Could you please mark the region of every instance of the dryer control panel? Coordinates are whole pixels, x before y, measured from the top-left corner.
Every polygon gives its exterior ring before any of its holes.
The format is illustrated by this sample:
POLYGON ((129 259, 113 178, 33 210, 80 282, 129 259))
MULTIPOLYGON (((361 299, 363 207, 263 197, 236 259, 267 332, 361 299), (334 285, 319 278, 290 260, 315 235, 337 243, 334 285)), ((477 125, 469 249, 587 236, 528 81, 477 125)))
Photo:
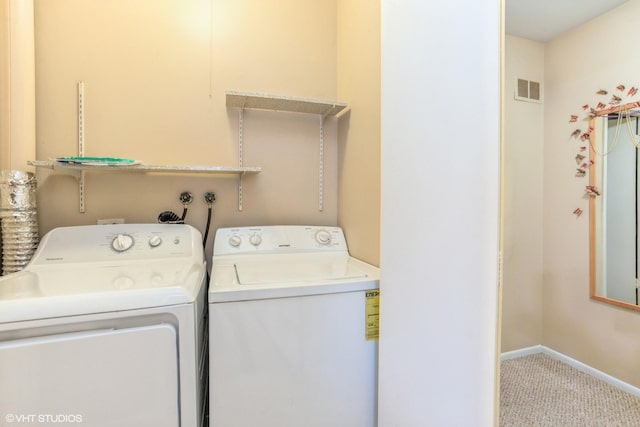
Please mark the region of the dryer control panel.
POLYGON ((323 226, 255 226, 253 227, 241 227, 221 228, 217 230, 214 242, 214 256, 233 254, 272 253, 335 252, 348 252, 347 244, 341 227, 323 226))
POLYGON ((99 225, 64 227, 57 228, 52 230, 44 236, 31 262, 34 265, 48 265, 65 263, 125 261, 129 262, 183 258, 203 259, 202 240, 201 233, 189 225, 179 224, 116 224, 112 225, 99 225))

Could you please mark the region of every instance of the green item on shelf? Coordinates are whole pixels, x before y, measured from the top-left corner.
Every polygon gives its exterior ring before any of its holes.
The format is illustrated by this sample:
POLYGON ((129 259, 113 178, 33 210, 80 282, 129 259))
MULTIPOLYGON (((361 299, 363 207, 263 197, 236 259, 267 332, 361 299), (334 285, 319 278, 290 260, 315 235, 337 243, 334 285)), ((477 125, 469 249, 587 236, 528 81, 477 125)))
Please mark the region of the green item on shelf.
POLYGON ((125 165, 132 165, 140 163, 139 161, 132 159, 121 158, 115 157, 95 157, 73 156, 66 157, 62 157, 56 158, 56 161, 62 163, 84 165, 112 166, 125 165))

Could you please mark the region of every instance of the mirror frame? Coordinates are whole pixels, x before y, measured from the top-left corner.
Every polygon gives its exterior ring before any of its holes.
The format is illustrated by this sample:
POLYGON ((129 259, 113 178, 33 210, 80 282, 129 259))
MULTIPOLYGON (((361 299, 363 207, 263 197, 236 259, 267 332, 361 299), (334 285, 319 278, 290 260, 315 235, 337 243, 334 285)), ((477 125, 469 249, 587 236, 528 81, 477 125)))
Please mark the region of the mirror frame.
MULTIPOLYGON (((590 298, 599 301, 640 312, 640 306, 635 305, 627 302, 607 297, 596 293, 597 281, 597 258, 598 254, 597 247, 597 238, 596 234, 597 228, 596 217, 597 207, 596 203, 597 196, 595 197, 590 197, 589 204, 589 246, 590 244, 589 257, 590 291, 590 298)), ((589 121, 589 138, 590 144, 589 149, 590 159, 595 161, 589 168, 589 185, 597 187, 598 183, 596 179, 597 177, 596 168, 598 164, 595 160, 598 156, 593 147, 596 143, 595 127, 597 118, 610 114, 628 110, 640 107, 640 102, 632 102, 623 105, 603 110, 593 112, 589 121)))

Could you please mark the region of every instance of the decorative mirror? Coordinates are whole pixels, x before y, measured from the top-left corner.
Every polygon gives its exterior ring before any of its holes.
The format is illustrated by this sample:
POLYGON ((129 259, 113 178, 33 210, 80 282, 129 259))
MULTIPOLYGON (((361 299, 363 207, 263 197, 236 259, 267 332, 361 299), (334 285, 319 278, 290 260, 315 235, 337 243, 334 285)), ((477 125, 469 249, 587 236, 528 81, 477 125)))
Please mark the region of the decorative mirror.
MULTIPOLYGON (((587 132, 580 132, 580 139, 589 142, 589 160, 582 154, 576 155, 576 161, 579 165, 577 176, 589 169, 589 185, 584 189, 589 198, 590 220, 590 296, 594 299, 640 311, 639 289, 640 281, 640 174, 640 102, 622 103, 621 96, 613 95, 612 101, 607 105, 599 104, 599 109, 589 109, 589 128, 587 132)), ((638 90, 632 87, 626 95, 633 96, 638 90)), ((624 92, 624 86, 620 85, 617 89, 624 92)), ((607 94, 602 89, 598 94, 607 94)), ((573 211, 579 216, 580 212, 573 211)))

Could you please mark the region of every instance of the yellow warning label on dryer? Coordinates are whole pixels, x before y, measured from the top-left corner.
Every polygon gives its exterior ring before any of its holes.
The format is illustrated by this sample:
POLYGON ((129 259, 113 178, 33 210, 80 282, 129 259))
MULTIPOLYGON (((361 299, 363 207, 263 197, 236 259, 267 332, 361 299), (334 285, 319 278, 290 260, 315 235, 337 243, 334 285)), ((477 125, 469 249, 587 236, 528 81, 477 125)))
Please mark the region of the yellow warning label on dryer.
POLYGON ((379 303, 380 299, 379 294, 380 294, 379 290, 367 290, 365 296, 366 294, 366 340, 377 340, 379 337, 379 303))

